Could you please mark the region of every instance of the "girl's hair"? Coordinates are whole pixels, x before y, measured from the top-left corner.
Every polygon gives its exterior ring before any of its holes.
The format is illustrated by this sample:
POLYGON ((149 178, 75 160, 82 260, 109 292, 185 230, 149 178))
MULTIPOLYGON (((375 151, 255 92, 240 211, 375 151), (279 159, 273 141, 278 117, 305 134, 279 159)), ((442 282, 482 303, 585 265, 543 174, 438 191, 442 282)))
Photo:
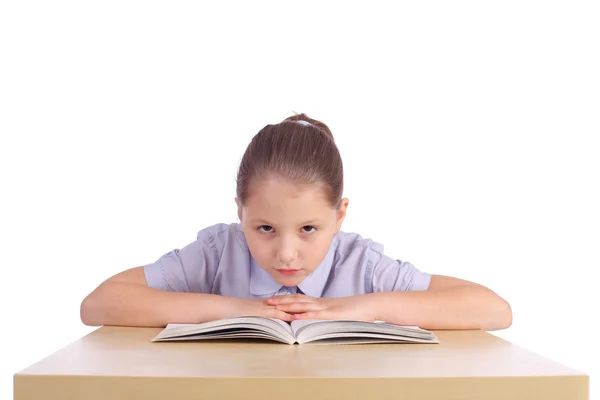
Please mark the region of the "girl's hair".
POLYGON ((239 167, 237 177, 237 196, 243 205, 248 197, 248 190, 251 183, 256 180, 261 180, 273 175, 282 177, 294 182, 306 184, 323 184, 330 205, 335 208, 339 206, 343 189, 343 169, 342 160, 330 129, 322 122, 312 119, 304 114, 296 114, 277 124, 266 126, 257 133, 248 146, 244 154, 239 167))

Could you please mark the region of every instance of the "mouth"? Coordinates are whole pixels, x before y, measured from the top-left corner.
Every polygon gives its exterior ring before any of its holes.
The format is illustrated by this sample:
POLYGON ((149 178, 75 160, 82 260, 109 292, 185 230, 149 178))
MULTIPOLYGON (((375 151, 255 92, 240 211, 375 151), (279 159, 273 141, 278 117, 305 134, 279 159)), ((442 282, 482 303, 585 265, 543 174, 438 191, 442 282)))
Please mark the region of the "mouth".
POLYGON ((300 272, 302 270, 298 269, 276 269, 277 272, 285 276, 291 276, 296 274, 300 272))

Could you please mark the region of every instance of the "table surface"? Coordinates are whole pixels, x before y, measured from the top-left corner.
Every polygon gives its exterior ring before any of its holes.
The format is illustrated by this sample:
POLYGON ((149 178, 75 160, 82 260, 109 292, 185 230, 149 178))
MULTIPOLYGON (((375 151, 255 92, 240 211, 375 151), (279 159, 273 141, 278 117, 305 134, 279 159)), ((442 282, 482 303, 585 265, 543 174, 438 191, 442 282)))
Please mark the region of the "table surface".
MULTIPOLYGON (((406 398, 430 398, 426 392, 456 394, 464 398, 475 398, 492 385, 500 395, 525 395, 535 389, 537 394, 548 396, 567 395, 574 399, 588 399, 588 377, 583 373, 558 363, 483 331, 434 331, 441 344, 291 345, 262 341, 149 342, 161 329, 153 328, 102 327, 42 360, 15 374, 15 399, 34 399, 36 389, 42 390, 47 398, 48 390, 59 383, 74 387, 60 393, 61 398, 79 399, 85 388, 93 386, 106 395, 116 395, 119 390, 146 395, 174 395, 181 392, 178 398, 196 398, 183 389, 201 388, 215 398, 231 398, 242 391, 265 390, 274 395, 280 394, 292 398, 289 385, 303 385, 292 390, 299 395, 305 391, 314 390, 331 394, 333 390, 356 388, 344 395, 348 398, 365 395, 385 398, 384 387, 394 388, 403 383, 412 395, 406 398), (153 385, 152 379, 160 381, 161 386, 153 385), (536 389, 541 383, 546 389, 536 389)), ((255 398, 265 398, 264 392, 255 398)))

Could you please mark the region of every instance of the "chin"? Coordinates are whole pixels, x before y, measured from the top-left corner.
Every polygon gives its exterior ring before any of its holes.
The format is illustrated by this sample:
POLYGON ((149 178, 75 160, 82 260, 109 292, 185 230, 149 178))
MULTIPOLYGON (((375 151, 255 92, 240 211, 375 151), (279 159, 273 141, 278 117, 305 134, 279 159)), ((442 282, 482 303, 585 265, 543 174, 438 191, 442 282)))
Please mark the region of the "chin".
POLYGON ((305 278, 304 274, 300 277, 279 277, 275 279, 281 284, 285 286, 292 287, 299 285, 305 278))

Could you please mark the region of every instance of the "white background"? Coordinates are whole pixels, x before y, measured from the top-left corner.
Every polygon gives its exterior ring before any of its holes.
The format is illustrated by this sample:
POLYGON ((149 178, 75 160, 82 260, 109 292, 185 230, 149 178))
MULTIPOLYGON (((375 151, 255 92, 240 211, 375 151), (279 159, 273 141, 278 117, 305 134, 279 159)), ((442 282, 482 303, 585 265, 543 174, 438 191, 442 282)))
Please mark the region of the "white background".
POLYGON ((388 255, 410 261, 425 271, 456 276, 486 284, 512 303, 515 323, 499 336, 592 376, 592 399, 600 366, 598 346, 598 289, 593 275, 600 266, 600 145, 600 13, 597 1, 412 2, 405 4, 374 2, 219 2, 210 6, 190 2, 122 1, 95 2, 2 1, 0 8, 0 61, 1 285, 0 398, 11 398, 13 374, 93 330, 79 322, 79 302, 103 280, 123 269, 154 261, 165 252, 192 242, 197 231, 212 223, 235 221, 235 173, 240 157, 251 137, 266 124, 278 122, 297 110, 330 125, 343 156, 350 209, 344 228, 385 244, 388 255))

